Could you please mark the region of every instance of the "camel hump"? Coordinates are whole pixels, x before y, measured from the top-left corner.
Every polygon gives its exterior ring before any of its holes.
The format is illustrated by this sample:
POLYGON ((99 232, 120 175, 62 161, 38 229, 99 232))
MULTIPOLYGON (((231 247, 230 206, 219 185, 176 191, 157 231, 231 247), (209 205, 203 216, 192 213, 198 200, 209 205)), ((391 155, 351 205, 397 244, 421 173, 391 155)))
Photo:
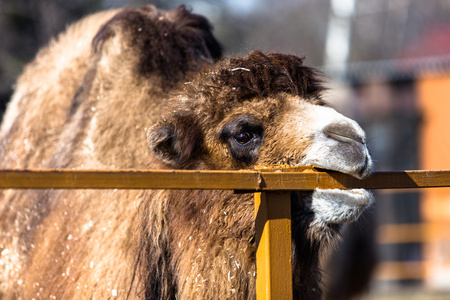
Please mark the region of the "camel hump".
POLYGON ((106 54, 115 54, 119 55, 130 50, 136 59, 134 71, 140 76, 148 77, 155 73, 168 80, 172 80, 182 74, 198 69, 198 66, 205 62, 214 62, 222 57, 222 47, 212 34, 212 27, 207 19, 202 16, 192 13, 183 5, 170 11, 158 10, 152 4, 138 8, 131 8, 123 9, 101 27, 94 38, 92 44, 94 52, 102 52, 106 54), (197 61, 197 66, 192 64, 197 61))

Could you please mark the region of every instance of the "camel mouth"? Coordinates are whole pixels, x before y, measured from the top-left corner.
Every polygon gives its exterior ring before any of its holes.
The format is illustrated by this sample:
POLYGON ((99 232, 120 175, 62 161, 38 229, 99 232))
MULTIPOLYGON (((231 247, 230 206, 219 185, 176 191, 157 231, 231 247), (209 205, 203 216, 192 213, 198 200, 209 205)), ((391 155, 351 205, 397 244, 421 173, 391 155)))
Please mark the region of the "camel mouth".
MULTIPOLYGON (((315 215, 315 220, 314 224, 321 224, 327 226, 341 224, 347 224, 357 220, 363 211, 373 203, 374 199, 372 193, 364 189, 350 189, 346 190, 338 189, 320 189, 318 188, 313 191, 311 207, 315 215)), ((315 164, 308 165, 320 171, 330 171, 337 172, 349 175, 359 179, 365 178, 371 174, 372 170, 369 161, 358 168, 350 168, 348 169, 331 166, 326 166, 315 164)))
POLYGON ((317 164, 311 164, 305 165, 301 164, 291 165, 292 167, 305 166, 313 168, 319 171, 327 172, 328 171, 336 172, 344 174, 349 175, 356 178, 361 180, 367 178, 373 171, 370 163, 368 158, 367 157, 364 163, 360 168, 352 168, 346 169, 338 167, 334 167, 330 165, 328 166, 321 165, 317 164))
POLYGON ((365 163, 360 169, 355 171, 351 170, 346 170, 339 168, 325 168, 320 166, 316 166, 310 165, 316 170, 325 172, 329 171, 336 172, 352 176, 360 180, 367 178, 372 173, 372 169, 369 167, 367 163, 365 163))
POLYGON ((355 221, 367 207, 373 203, 373 195, 368 191, 364 189, 353 189, 349 190, 331 189, 316 189, 313 193, 313 197, 312 208, 318 221, 328 224, 346 224, 355 221))

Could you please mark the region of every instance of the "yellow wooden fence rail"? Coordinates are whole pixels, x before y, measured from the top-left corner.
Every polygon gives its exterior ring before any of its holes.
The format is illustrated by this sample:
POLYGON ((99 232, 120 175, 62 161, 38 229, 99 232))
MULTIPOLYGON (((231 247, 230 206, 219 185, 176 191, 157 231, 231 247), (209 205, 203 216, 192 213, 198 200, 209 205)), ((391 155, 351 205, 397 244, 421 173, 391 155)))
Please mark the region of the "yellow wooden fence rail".
POLYGON ((328 172, 301 167, 292 168, 281 166, 257 168, 253 170, 232 171, 166 170, 121 170, 113 171, 91 170, 0 170, 0 189, 157 189, 214 189, 235 190, 241 192, 251 192, 255 194, 255 202, 257 259, 257 299, 292 299, 292 281, 291 262, 292 258, 291 241, 290 190, 313 190, 317 188, 337 189, 363 188, 368 189, 395 189, 441 187, 450 187, 450 170, 420 171, 377 172, 364 180, 358 180, 351 176, 336 172, 328 172))
POLYGON ((232 171, 224 170, 218 171, 204 170, 116 170, 112 171, 98 170, 35 169, 31 170, 0 170, 0 189, 47 189, 51 188, 60 189, 211 189, 257 191, 276 191, 313 190, 317 188, 330 189, 334 188, 343 189, 359 188, 372 189, 397 189, 443 187, 450 187, 450 170, 376 172, 364 181, 345 174, 336 172, 315 170, 310 168, 298 167, 291 168, 283 167, 272 167, 253 170, 232 171))

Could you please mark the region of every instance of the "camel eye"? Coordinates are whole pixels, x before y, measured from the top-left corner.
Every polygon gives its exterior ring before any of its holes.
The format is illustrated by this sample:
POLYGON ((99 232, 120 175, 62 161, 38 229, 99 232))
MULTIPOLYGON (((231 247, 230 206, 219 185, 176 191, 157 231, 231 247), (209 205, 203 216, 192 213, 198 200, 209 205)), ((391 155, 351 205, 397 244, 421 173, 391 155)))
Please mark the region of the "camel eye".
POLYGON ((238 163, 243 164, 249 164, 253 162, 257 159, 260 149, 263 144, 264 136, 264 130, 260 122, 259 122, 252 116, 243 115, 237 117, 226 124, 220 132, 219 137, 228 146, 229 152, 238 163))
POLYGON ((234 134, 234 139, 238 144, 243 145, 244 145, 251 141, 254 135, 248 132, 240 132, 235 135, 234 134))

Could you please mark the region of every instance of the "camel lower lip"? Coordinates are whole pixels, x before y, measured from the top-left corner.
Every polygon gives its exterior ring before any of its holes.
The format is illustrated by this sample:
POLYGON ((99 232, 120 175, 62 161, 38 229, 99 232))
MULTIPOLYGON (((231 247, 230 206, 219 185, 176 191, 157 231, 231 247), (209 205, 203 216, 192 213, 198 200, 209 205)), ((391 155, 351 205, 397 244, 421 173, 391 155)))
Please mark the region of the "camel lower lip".
POLYGON ((354 207, 359 206, 366 206, 370 204, 372 199, 369 192, 364 189, 351 189, 347 190, 335 189, 317 189, 329 195, 333 196, 336 201, 340 202, 341 205, 346 205, 354 207))
POLYGON ((344 194, 347 194, 348 197, 343 198, 343 203, 344 201, 347 205, 356 206, 364 206, 364 207, 370 204, 372 198, 368 197, 368 192, 364 189, 352 189, 350 190, 344 190, 340 191, 344 194))
POLYGON ((337 189, 316 189, 313 194, 313 199, 312 208, 318 218, 322 221, 329 224, 341 224, 351 222, 358 218, 362 211, 373 202, 373 197, 371 193, 366 190, 362 189, 343 190, 337 189))

